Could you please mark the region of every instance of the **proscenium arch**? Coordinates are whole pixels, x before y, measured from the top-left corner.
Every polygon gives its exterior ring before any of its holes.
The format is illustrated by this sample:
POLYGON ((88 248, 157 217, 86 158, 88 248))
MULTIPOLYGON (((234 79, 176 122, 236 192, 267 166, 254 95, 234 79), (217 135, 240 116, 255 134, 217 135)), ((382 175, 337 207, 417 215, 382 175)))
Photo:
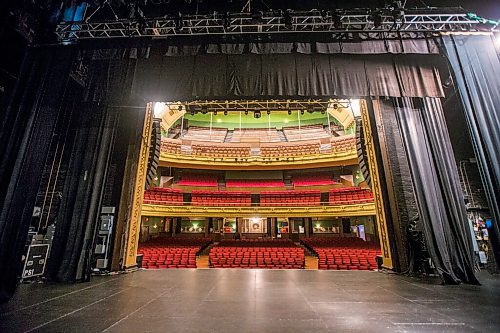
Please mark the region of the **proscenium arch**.
MULTIPOLYGON (((136 266, 137 247, 138 247, 141 218, 141 210, 144 191, 144 181, 147 165, 147 158, 141 158, 148 155, 151 132, 154 103, 149 102, 146 111, 140 151, 140 157, 138 163, 138 171, 134 188, 132 217, 129 223, 127 242, 125 245, 125 257, 123 263, 124 269, 136 266)), ((371 129, 366 100, 361 98, 360 103, 361 115, 366 142, 366 146, 368 154, 368 162, 373 185, 372 190, 374 194, 375 202, 375 213, 380 246, 382 251, 383 267, 389 269, 393 269, 391 243, 389 239, 387 221, 382 193, 382 189, 378 171, 378 167, 374 144, 373 136, 371 129)), ((165 107, 164 113, 161 118, 165 123, 165 131, 169 128, 186 113, 186 107, 178 108, 183 103, 177 102, 165 107)), ((351 126, 354 121, 354 116, 352 112, 344 112, 339 108, 337 109, 328 107, 327 112, 344 125, 351 126), (344 116, 340 119, 337 117, 340 115, 344 116)))

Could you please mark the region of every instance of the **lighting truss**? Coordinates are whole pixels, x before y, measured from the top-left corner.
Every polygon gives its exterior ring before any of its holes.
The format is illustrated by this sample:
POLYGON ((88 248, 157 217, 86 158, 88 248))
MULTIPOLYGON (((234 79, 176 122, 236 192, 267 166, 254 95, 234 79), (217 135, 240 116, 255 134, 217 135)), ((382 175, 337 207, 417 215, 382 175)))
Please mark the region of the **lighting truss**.
POLYGON ((70 42, 75 40, 117 38, 142 37, 162 38, 174 36, 233 35, 266 34, 312 33, 330 33, 335 34, 344 33, 377 33, 398 32, 407 33, 471 31, 478 31, 482 29, 480 22, 469 17, 459 9, 453 10, 448 9, 440 11, 436 7, 423 10, 406 10, 397 15, 389 11, 370 12, 357 10, 352 12, 332 13, 327 14, 318 10, 306 11, 287 11, 285 15, 281 13, 265 12, 257 13, 214 14, 207 16, 195 15, 175 17, 149 18, 134 20, 120 20, 100 22, 61 22, 56 29, 56 33, 60 41, 70 42))
POLYGON ((183 103, 187 110, 195 112, 204 112, 223 111, 242 112, 247 111, 251 112, 256 111, 285 111, 304 110, 325 111, 328 107, 341 108, 347 108, 351 105, 348 100, 309 99, 311 100, 218 100, 194 101, 183 103))

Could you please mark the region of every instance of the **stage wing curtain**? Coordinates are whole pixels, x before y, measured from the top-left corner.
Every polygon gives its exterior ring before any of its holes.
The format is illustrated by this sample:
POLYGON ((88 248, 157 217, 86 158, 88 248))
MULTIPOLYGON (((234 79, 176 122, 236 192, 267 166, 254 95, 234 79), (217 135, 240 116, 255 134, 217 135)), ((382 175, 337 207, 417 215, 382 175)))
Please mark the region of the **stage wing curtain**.
POLYGON ((491 35, 443 35, 444 46, 456 80, 456 85, 459 91, 476 156, 480 167, 483 184, 487 194, 489 206, 494 220, 493 226, 497 235, 500 235, 500 60, 493 44, 491 35))
POLYGON ((280 96, 299 97, 322 97, 387 96, 396 97, 443 97, 443 92, 436 62, 441 58, 426 55, 338 55, 289 53, 283 54, 274 53, 265 55, 255 54, 209 54, 166 57, 160 52, 152 50, 151 57, 138 59, 133 85, 133 94, 146 101, 164 100, 168 101, 181 100, 225 98, 271 98, 280 96))
POLYGON ((479 284, 474 274, 474 263, 472 245, 463 195, 461 189, 455 161, 440 101, 436 98, 424 98, 421 107, 415 107, 410 98, 396 99, 396 113, 412 175, 412 179, 419 213, 419 218, 424 230, 429 251, 439 274, 444 282, 450 284, 464 283, 479 284))
POLYGON ((25 252, 25 245, 43 169, 59 116, 64 111, 64 100, 68 84, 71 65, 75 49, 58 47, 49 52, 44 48, 34 48, 27 51, 18 83, 0 130, 0 207, 0 303, 8 300, 13 294, 22 269, 21 257, 25 252))

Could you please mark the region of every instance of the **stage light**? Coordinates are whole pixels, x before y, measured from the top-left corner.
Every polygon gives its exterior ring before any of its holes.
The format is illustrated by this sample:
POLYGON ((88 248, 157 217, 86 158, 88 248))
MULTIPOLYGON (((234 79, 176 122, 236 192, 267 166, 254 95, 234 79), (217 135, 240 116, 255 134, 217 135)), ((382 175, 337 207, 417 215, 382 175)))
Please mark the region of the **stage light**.
POLYGON ((333 109, 337 110, 338 108, 338 104, 336 103, 333 104, 333 109))
POLYGON ((330 12, 326 10, 321 10, 321 21, 324 22, 328 22, 330 16, 330 12))
POLYGON ((354 117, 359 117, 361 116, 361 112, 360 101, 359 99, 351 99, 350 102, 351 109, 353 113, 354 117))
POLYGON ((248 110, 245 110, 244 113, 246 115, 248 115, 249 111, 248 113, 248 110))
POLYGON ((293 112, 289 109, 287 113, 289 114, 287 115, 291 115, 292 113, 293 112))
POLYGON ((227 116, 228 115, 228 111, 226 110, 224 110, 223 114, 224 112, 224 116, 227 116))
POLYGON ((269 110, 267 110, 267 115, 270 115, 271 111, 269 110))
POLYGON ((254 118, 258 119, 261 118, 261 112, 259 111, 254 111, 254 118))
POLYGON ((215 116, 217 115, 217 111, 215 109, 213 112, 214 117, 215 116))
POLYGON ((373 13, 370 17, 373 21, 374 25, 374 27, 379 28, 382 24, 382 15, 380 13, 376 12, 377 13, 373 13))
POLYGON ((338 30, 342 29, 343 25, 341 18, 342 17, 338 14, 335 14, 332 16, 334 28, 338 30))
POLYGON ((155 102, 154 105, 154 114, 155 118, 160 118, 161 115, 165 107, 165 103, 163 102, 155 102))
POLYGON ((178 110, 180 113, 183 109, 183 106, 181 105, 178 106, 178 110))
POLYGON ((314 109, 312 105, 308 105, 307 108, 307 112, 312 114, 314 111, 314 109))
POLYGON ((181 13, 179 11, 178 16, 176 16, 174 20, 175 20, 175 29, 178 30, 182 30, 184 26, 183 18, 181 13))
POLYGON ((190 113, 193 117, 195 113, 194 109, 193 108, 192 110, 191 108, 190 113))
POLYGON ((283 15, 283 20, 285 28, 285 29, 290 30, 294 29, 293 28, 293 21, 290 10, 286 10, 283 15))
POLYGON ((300 110, 300 114, 303 115, 304 115, 304 110, 300 110))
POLYGON ((230 13, 228 12, 224 14, 222 21, 223 26, 226 31, 231 25, 231 20, 230 13))
MULTIPOLYGON (((202 105, 201 108, 201 113, 203 114, 207 114, 208 110, 208 106, 206 105, 202 105)), ((216 114, 215 112, 214 114, 216 114)))

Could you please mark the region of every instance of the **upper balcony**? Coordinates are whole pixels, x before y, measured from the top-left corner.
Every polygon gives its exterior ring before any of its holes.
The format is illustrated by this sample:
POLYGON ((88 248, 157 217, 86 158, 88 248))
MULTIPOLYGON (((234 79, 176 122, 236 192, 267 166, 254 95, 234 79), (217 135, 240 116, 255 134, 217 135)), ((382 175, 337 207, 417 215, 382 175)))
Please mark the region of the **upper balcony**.
POLYGON ((201 101, 184 104, 165 104, 162 119, 163 130, 160 160, 160 165, 181 168, 214 169, 244 169, 248 170, 271 169, 298 169, 357 164, 355 129, 352 101, 341 101, 319 100, 312 101, 201 101))

